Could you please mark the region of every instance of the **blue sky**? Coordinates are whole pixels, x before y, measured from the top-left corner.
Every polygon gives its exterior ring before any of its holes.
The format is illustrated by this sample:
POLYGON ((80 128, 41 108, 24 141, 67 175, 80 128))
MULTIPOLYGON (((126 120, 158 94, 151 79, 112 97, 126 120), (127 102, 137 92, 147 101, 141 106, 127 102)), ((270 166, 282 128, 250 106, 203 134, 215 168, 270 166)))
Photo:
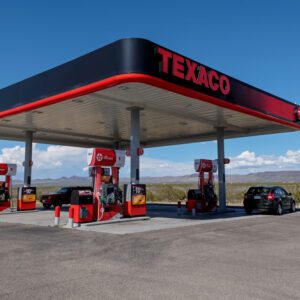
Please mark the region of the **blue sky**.
MULTIPOLYGON (((11 1, 0 1, 0 88, 8 85, 77 57, 120 38, 129 37, 140 37, 147 38, 232 76, 291 101, 300 103, 300 90, 299 77, 300 61, 299 57, 300 49, 300 2, 295 0, 283 1, 167 1, 76 1, 31 1, 11 1)), ((241 163, 227 170, 228 172, 241 173, 271 169, 295 169, 300 167, 300 146, 298 133, 291 133, 248 138, 226 140, 226 155, 237 161, 247 160, 251 165, 241 163), (268 165, 261 162, 267 159, 273 161, 268 165), (292 163, 284 164, 287 155, 292 163)), ((180 174, 180 168, 186 164, 192 164, 193 158, 216 158, 216 143, 209 142, 169 147, 147 149, 143 159, 163 165, 166 161, 168 166, 158 174, 144 164, 144 175, 174 174, 175 168, 180 174)), ((65 167, 34 169, 33 177, 58 177, 62 175, 69 176, 74 174, 83 175, 84 159, 78 164, 70 162, 65 167)), ((22 154, 22 149, 16 150, 15 147, 24 147, 23 143, 0 141, 0 159, 13 159, 11 152, 17 156, 22 154), (2 154, 5 147, 6 155, 2 154)), ((48 145, 36 145, 36 148, 43 157, 48 155, 48 145)), ((191 170, 182 168, 182 173, 191 170)), ((24 158, 18 156, 17 163, 24 158)))

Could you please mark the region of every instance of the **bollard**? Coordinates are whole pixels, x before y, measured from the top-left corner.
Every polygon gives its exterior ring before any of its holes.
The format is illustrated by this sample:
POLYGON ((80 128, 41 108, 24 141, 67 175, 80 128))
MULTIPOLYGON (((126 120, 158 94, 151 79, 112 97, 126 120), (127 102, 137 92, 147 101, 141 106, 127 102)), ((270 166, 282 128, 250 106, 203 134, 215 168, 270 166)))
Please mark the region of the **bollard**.
POLYGON ((180 215, 181 215, 182 211, 181 210, 181 203, 182 202, 178 201, 177 208, 177 214, 180 215))
POLYGON ((196 208, 192 208, 192 216, 196 216, 196 208))
POLYGON ((60 209, 61 209, 59 205, 55 207, 55 213, 54 226, 59 226, 60 220, 60 209))
POLYGON ((69 210, 68 226, 69 228, 73 228, 74 211, 74 208, 72 207, 70 207, 69 210))

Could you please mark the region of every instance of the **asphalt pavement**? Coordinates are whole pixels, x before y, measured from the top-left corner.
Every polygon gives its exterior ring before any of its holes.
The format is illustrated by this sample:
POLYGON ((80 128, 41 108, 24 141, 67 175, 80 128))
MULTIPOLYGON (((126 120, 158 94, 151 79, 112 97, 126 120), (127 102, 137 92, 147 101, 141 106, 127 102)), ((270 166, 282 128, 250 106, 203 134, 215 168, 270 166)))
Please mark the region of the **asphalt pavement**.
POLYGON ((300 299, 300 213, 278 216, 266 215, 262 217, 242 218, 234 220, 199 224, 190 226, 120 235, 97 232, 73 230, 41 226, 7 223, 0 223, 0 299, 148 299, 300 299))

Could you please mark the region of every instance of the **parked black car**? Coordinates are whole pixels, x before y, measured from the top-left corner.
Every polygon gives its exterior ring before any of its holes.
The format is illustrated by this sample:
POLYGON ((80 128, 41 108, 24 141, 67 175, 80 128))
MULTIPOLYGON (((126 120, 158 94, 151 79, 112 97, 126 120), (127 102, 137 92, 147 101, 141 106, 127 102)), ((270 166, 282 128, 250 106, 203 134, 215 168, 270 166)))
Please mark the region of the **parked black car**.
POLYGON ((244 196, 244 207, 247 214, 251 214, 253 210, 257 210, 265 212, 272 212, 281 215, 284 211, 295 212, 296 210, 296 203, 294 198, 293 198, 291 193, 286 192, 286 190, 279 186, 263 187, 265 186, 260 186, 256 187, 250 187, 247 192, 244 196))
POLYGON ((88 190, 93 191, 92 187, 83 187, 78 186, 74 187, 63 187, 56 192, 54 193, 46 194, 42 195, 40 200, 43 205, 44 208, 49 209, 53 204, 54 208, 56 206, 61 206, 64 204, 70 204, 72 191, 75 190, 88 190))

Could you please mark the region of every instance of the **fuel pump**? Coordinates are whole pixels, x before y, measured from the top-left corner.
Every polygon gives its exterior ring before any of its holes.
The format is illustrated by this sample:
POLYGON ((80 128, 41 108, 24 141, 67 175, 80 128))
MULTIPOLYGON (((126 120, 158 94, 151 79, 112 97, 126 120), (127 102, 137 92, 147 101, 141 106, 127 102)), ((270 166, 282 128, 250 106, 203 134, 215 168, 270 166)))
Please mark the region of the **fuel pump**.
MULTIPOLYGON (((187 204, 187 209, 190 213, 194 208, 198 212, 209 212, 216 208, 217 204, 217 196, 214 190, 214 175, 217 171, 218 162, 217 160, 196 159, 194 162, 194 167, 196 172, 198 172, 198 189, 191 189, 188 191, 187 204)), ((224 164, 229 163, 229 159, 224 159, 224 164)))
POLYGON ((0 175, 5 176, 5 181, 0 181, 0 211, 10 207, 10 202, 12 195, 12 183, 11 176, 17 175, 16 174, 17 170, 17 166, 16 164, 12 164, 0 163, 0 175))
POLYGON ((146 185, 144 184, 127 184, 129 185, 124 185, 124 196, 123 213, 125 217, 130 217, 145 216, 146 214, 146 185))
POLYGON ((97 148, 95 148, 88 151, 88 156, 89 172, 93 179, 93 186, 94 210, 93 212, 94 220, 102 221, 110 219, 119 214, 121 214, 122 202, 122 193, 119 187, 119 169, 125 165, 125 151, 97 148))
POLYGON ((36 187, 26 186, 22 187, 19 187, 18 190, 18 195, 17 210, 20 211, 31 210, 35 210, 36 208, 36 187))

